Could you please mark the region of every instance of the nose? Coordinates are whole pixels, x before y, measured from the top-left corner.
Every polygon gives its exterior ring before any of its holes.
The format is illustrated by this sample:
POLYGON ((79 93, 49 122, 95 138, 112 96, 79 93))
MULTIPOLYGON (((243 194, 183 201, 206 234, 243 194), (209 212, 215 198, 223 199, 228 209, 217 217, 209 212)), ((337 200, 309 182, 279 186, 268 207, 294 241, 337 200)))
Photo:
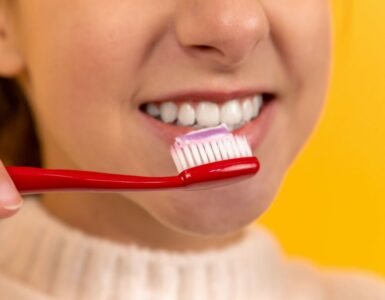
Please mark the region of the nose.
POLYGON ((174 26, 175 34, 178 42, 188 54, 221 68, 230 69, 242 64, 250 55, 258 44, 269 35, 269 23, 267 17, 263 8, 258 0, 178 0, 174 26))

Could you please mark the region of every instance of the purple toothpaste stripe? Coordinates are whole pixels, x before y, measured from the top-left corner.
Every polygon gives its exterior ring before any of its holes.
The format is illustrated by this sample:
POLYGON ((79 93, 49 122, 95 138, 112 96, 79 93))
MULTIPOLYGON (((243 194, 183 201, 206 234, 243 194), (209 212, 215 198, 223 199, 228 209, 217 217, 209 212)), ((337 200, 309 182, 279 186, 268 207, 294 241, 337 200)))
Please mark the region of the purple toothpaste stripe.
POLYGON ((225 124, 222 124, 216 127, 208 128, 207 128, 190 132, 187 134, 180 136, 176 137, 175 140, 176 144, 181 145, 191 142, 204 140, 210 138, 212 138, 216 136, 222 136, 230 134, 230 132, 225 124))

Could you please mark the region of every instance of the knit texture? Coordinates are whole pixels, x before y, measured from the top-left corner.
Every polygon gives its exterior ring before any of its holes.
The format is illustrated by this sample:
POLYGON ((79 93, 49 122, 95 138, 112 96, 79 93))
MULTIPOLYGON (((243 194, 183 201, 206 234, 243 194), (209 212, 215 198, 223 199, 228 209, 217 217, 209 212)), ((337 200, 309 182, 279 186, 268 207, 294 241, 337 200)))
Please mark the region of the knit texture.
MULTIPOLYGON (((143 248, 131 245, 125 245, 88 235, 63 223, 46 211, 37 198, 30 197, 25 203, 23 209, 15 216, 9 219, 0 221, 0 300, 49 300, 53 299, 96 300, 215 300, 290 299, 332 299, 325 293, 336 293, 341 289, 328 282, 330 277, 323 276, 309 264, 302 262, 290 263, 286 262, 276 241, 266 229, 254 226, 247 228, 245 236, 239 243, 220 249, 201 252, 170 252, 143 248)), ((373 295, 372 298, 335 298, 338 299, 383 299, 373 295)), ((378 291, 384 286, 377 284, 378 291)), ((346 288, 350 285, 343 283, 346 288)))

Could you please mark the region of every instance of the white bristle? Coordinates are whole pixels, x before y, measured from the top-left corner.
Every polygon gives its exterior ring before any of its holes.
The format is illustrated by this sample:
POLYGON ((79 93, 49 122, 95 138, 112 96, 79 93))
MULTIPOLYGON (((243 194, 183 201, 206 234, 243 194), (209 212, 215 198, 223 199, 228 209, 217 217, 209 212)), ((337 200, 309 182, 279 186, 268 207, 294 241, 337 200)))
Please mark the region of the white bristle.
POLYGON ((246 156, 245 155, 245 153, 243 145, 240 137, 238 136, 235 137, 235 141, 237 148, 238 148, 240 153, 240 157, 246 156))
POLYGON ((209 162, 213 162, 215 161, 215 157, 212 149, 209 142, 205 142, 204 145, 204 147, 208 156, 209 160, 209 162))
POLYGON ((180 172, 184 169, 183 168, 180 161, 175 149, 173 147, 171 150, 171 154, 175 164, 178 171, 179 172, 180 172))
POLYGON ((182 151, 181 149, 176 149, 176 152, 183 170, 188 168, 188 166, 182 151))
POLYGON ((203 162, 203 164, 205 164, 209 162, 209 160, 206 152, 205 151, 203 144, 199 143, 197 145, 201 158, 203 162))
POLYGON ((190 144, 191 151, 193 155, 194 160, 196 164, 197 165, 201 165, 203 164, 197 147, 195 143, 191 143, 193 144, 190 144))
POLYGON ((241 157, 241 153, 237 146, 237 144, 236 144, 234 136, 231 136, 230 143, 234 152, 236 158, 241 157))
POLYGON ((218 141, 217 139, 217 144, 221 154, 222 159, 229 159, 229 157, 227 153, 226 147, 224 145, 222 140, 220 138, 218 141))
POLYGON ((252 156, 252 151, 248 142, 245 136, 244 135, 243 139, 246 150, 247 156, 252 156))
POLYGON ((213 162, 235 158, 246 157, 253 156, 251 148, 245 136, 234 136, 229 132, 228 134, 220 132, 213 136, 209 135, 200 140, 194 136, 193 139, 186 139, 180 138, 171 148, 171 154, 179 173, 186 169, 213 162))
POLYGON ((234 152, 232 148, 232 146, 230 142, 231 138, 224 138, 223 141, 223 143, 228 153, 229 158, 234 158, 236 157, 234 152))
POLYGON ((186 147, 183 147, 183 151, 185 155, 186 159, 187 162, 190 168, 195 166, 190 150, 188 146, 184 146, 186 147))
POLYGON ((213 151, 215 157, 215 161, 219 161, 222 160, 222 159, 219 148, 217 144, 216 140, 212 140, 211 142, 210 140, 210 145, 213 151))

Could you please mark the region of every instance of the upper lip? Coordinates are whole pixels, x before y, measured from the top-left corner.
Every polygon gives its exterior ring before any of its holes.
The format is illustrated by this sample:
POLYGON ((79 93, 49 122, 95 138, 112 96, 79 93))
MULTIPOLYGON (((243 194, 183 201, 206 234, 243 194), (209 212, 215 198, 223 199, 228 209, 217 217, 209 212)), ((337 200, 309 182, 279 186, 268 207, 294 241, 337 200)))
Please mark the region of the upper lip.
POLYGON ((174 102, 179 101, 205 101, 216 102, 221 103, 230 100, 243 98, 250 97, 257 95, 274 94, 270 91, 261 89, 245 89, 241 90, 223 91, 217 90, 206 90, 186 91, 170 93, 156 99, 147 99, 139 102, 144 103, 157 102, 170 101, 174 102))

